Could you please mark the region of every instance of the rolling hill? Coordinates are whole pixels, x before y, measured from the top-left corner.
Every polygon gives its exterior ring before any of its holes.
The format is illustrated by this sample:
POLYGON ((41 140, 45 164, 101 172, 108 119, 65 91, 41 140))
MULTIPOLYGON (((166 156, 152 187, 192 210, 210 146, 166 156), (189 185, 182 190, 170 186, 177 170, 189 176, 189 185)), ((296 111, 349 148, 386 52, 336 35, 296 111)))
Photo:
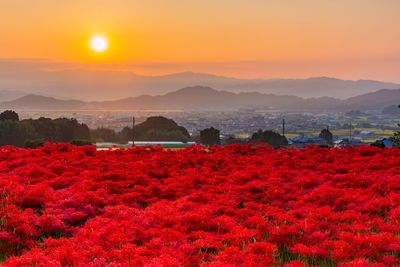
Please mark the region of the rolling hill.
POLYGON ((391 90, 385 89, 374 92, 361 95, 343 100, 331 97, 309 98, 302 98, 297 96, 266 94, 255 92, 250 92, 234 93, 226 91, 219 91, 209 87, 199 86, 188 87, 162 95, 155 96, 145 95, 109 101, 96 101, 88 102, 77 100, 65 100, 37 95, 29 95, 10 101, 0 103, 0 109, 31 110, 133 110, 143 109, 150 110, 154 109, 163 110, 175 109, 190 110, 228 110, 244 108, 255 108, 278 109, 285 111, 343 111, 356 109, 365 110, 382 110, 384 107, 400 103, 400 90, 391 90))

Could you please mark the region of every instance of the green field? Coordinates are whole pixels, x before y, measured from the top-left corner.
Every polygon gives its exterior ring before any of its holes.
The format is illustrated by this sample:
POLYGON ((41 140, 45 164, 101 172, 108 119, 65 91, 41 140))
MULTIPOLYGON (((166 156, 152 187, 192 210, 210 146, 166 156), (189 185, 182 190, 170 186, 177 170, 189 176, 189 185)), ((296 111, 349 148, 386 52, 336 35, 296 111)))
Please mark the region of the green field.
MULTIPOLYGON (((359 128, 355 127, 357 128, 351 130, 351 133, 354 137, 354 132, 357 131, 359 132, 364 131, 368 131, 374 133, 375 136, 384 137, 388 137, 393 135, 395 131, 391 130, 387 130, 376 128, 359 128)), ((314 130, 316 131, 309 130, 311 131, 303 131, 295 133, 291 132, 290 132, 284 135, 288 138, 293 138, 301 135, 310 136, 318 136, 320 132, 320 130, 314 130)), ((350 130, 346 129, 340 129, 336 130, 334 129, 329 130, 331 131, 334 136, 349 136, 350 134, 350 130)), ((366 140, 370 141, 372 140, 376 141, 376 138, 372 137, 365 136, 364 142, 366 140)))

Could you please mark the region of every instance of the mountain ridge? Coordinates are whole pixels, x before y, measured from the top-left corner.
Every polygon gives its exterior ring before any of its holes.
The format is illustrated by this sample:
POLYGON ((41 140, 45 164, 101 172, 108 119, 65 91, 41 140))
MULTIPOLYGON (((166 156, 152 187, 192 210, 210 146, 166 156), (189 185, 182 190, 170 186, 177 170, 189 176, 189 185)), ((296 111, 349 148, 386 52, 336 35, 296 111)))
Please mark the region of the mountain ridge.
POLYGON ((380 110, 388 106, 400 103, 400 89, 384 89, 350 98, 344 100, 331 97, 305 98, 289 95, 284 95, 265 94, 257 92, 243 92, 237 93, 220 90, 205 86, 194 86, 182 88, 166 94, 153 96, 149 95, 143 95, 135 97, 122 98, 117 100, 99 101, 63 100, 52 97, 30 94, 11 101, 0 102, 0 108, 3 109, 47 110, 45 109, 64 110, 86 109, 89 110, 137 110, 141 109, 146 110, 155 109, 162 110, 171 109, 194 110, 228 110, 246 108, 256 108, 275 109, 292 111, 296 110, 301 111, 326 111, 352 109, 375 110, 380 110))
POLYGON ((137 74, 129 70, 106 70, 85 68, 78 66, 49 65, 36 63, 25 64, 18 62, 0 62, 0 90, 17 90, 32 94, 51 96, 62 99, 72 98, 88 101, 96 100, 97 101, 111 100, 143 95, 163 95, 174 90, 195 85, 201 85, 236 93, 256 91, 262 93, 280 95, 292 95, 305 98, 326 96, 344 99, 384 88, 391 89, 400 89, 400 84, 363 79, 357 80, 348 80, 324 76, 301 79, 264 79, 238 78, 199 72, 180 72, 153 76, 137 74))

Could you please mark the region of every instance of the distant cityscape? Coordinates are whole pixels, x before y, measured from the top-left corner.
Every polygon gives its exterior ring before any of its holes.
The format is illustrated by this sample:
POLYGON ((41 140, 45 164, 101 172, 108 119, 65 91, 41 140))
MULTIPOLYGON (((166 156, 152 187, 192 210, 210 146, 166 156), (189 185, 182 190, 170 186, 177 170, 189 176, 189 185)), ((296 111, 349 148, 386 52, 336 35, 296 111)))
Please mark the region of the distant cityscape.
POLYGON ((50 117, 48 118, 72 117, 94 129, 103 127, 119 131, 126 127, 131 127, 133 115, 137 123, 141 123, 151 116, 162 116, 170 118, 187 129, 191 136, 197 136, 200 130, 209 127, 214 127, 220 130, 222 139, 229 137, 234 137, 240 139, 248 138, 253 133, 260 129, 282 133, 282 121, 285 120, 285 135, 289 140, 301 137, 301 142, 312 143, 322 129, 327 128, 332 132, 335 140, 346 139, 354 139, 364 143, 371 143, 376 140, 390 137, 394 132, 398 130, 399 116, 393 114, 367 113, 356 111, 337 113, 282 112, 276 111, 251 109, 245 109, 234 111, 151 111, 81 111, 77 112, 71 111, 18 111, 22 119, 29 118, 50 117))

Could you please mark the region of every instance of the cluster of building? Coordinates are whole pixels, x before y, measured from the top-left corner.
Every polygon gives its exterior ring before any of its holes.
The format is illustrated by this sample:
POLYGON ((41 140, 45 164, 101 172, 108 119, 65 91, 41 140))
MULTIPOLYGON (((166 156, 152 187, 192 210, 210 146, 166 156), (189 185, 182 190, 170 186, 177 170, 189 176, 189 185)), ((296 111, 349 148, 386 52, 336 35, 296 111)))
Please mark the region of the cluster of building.
POLYGON ((392 133, 398 129, 399 117, 377 112, 373 113, 351 112, 323 113, 319 114, 303 112, 286 112, 270 110, 243 109, 235 111, 183 111, 179 110, 161 111, 157 110, 139 111, 81 111, 68 114, 64 110, 61 115, 56 111, 47 111, 23 114, 27 117, 37 117, 41 116, 52 117, 75 117, 81 122, 93 129, 100 127, 109 128, 118 131, 127 126, 131 126, 133 115, 136 119, 136 123, 140 123, 149 117, 158 115, 170 118, 186 128, 192 136, 198 135, 201 130, 212 126, 220 130, 222 139, 233 137, 240 139, 249 138, 252 134, 260 129, 282 133, 282 119, 286 121, 285 133, 290 145, 299 147, 309 144, 323 144, 324 140, 318 137, 319 131, 329 126, 334 136, 334 146, 341 146, 350 145, 355 146, 367 143, 372 143, 377 140, 381 140, 387 143, 392 133))

